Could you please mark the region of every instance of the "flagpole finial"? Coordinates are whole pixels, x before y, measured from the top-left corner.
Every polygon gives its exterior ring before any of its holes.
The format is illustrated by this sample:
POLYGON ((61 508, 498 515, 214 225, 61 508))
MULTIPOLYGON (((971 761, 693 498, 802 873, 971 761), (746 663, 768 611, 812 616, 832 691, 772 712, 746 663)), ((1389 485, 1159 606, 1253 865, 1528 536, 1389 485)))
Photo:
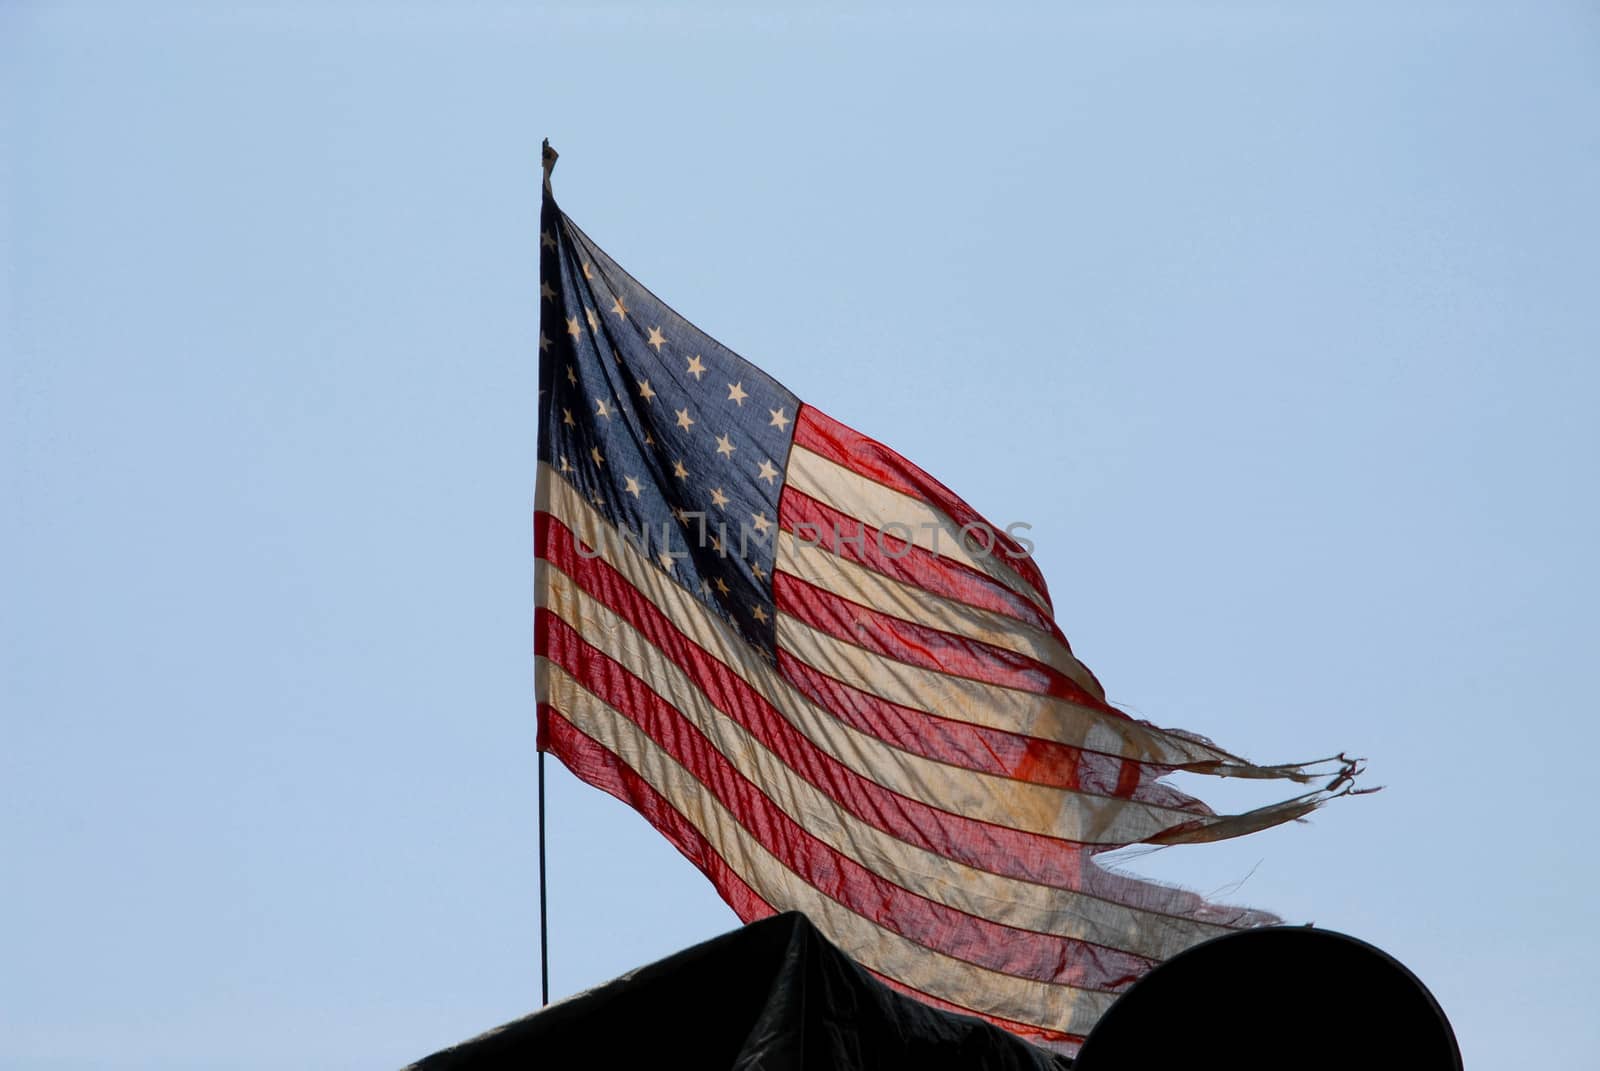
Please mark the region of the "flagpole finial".
POLYGON ((560 154, 551 146, 547 137, 542 143, 542 166, 544 187, 548 193, 551 187, 551 175, 560 154))

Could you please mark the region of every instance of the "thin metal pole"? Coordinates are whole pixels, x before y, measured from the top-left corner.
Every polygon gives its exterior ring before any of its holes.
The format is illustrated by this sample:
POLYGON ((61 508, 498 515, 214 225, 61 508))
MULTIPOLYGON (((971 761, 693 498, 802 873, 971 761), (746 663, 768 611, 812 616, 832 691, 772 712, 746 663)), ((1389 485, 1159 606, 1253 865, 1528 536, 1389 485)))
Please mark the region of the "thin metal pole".
MULTIPOLYGON (((548 934, 548 913, 545 840, 545 755, 542 739, 538 756, 538 845, 541 973, 541 994, 542 1006, 549 1005, 548 934)), ((541 164, 543 180, 543 198, 548 201, 552 195, 550 179, 558 154, 545 138, 541 148, 541 164)))
POLYGON ((541 982, 542 1005, 549 1005, 548 939, 545 840, 545 795, 544 791, 545 753, 541 750, 538 755, 538 823, 539 890, 540 920, 541 982))

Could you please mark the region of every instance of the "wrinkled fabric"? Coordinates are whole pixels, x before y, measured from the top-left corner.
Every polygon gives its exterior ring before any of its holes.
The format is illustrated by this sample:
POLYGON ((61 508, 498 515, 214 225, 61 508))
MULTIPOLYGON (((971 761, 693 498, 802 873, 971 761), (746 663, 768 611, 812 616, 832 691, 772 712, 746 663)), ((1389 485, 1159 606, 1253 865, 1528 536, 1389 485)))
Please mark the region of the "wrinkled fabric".
POLYGON ((979 1019, 943 1012, 892 991, 827 941, 803 915, 789 911, 687 949, 410 1065, 416 1071, 463 1071, 480 1068, 691 1068, 697 1071, 833 1071, 875 1068, 913 1068, 924 1071, 1059 1071, 1073 1064, 979 1019))

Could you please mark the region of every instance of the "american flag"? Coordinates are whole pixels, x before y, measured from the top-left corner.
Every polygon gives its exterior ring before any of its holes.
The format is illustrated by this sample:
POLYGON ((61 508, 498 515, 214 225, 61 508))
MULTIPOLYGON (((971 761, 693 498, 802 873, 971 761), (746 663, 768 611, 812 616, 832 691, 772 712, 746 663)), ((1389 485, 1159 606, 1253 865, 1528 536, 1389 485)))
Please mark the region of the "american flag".
POLYGON ((1192 734, 1160 729, 1117 711, 1056 626, 1044 578, 1020 542, 895 451, 834 420, 691 324, 634 280, 559 210, 547 188, 541 216, 540 413, 536 516, 539 743, 579 777, 634 806, 704 873, 743 921, 800 909, 840 947, 888 984, 939 1007, 974 1014, 1034 1040, 1070 1050, 1116 996, 1155 963, 1209 936, 1277 920, 1100 868, 1094 856, 1125 844, 1194 842, 1231 837, 1301 816, 1350 786, 1353 764, 1257 767, 1192 734), (1157 779, 1175 769, 1325 784, 1245 815, 1221 815, 1157 779))

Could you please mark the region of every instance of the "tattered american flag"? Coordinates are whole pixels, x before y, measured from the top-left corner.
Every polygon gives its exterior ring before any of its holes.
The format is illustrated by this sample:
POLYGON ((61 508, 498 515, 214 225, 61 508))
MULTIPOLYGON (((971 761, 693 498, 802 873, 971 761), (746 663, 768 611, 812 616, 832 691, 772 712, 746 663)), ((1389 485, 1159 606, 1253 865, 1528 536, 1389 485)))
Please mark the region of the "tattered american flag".
POLYGON ((541 218, 540 415, 536 514, 539 743, 579 777, 634 806, 704 873, 744 921, 795 908, 881 980, 939 1007, 978 1015, 1024 1036, 1070 1049, 1118 994, 1157 962, 1211 935, 1276 920, 1099 868, 1095 854, 1131 844, 1194 842, 1230 837, 1299 817, 1350 786, 1353 764, 1257 767, 1191 734, 1156 728, 1115 710, 1056 625, 1044 579, 1020 543, 895 451, 832 419, 692 325, 629 276, 558 209, 547 188, 541 218), (1242 815, 1220 815, 1157 779, 1175 770, 1320 783, 1314 790, 1242 815))

